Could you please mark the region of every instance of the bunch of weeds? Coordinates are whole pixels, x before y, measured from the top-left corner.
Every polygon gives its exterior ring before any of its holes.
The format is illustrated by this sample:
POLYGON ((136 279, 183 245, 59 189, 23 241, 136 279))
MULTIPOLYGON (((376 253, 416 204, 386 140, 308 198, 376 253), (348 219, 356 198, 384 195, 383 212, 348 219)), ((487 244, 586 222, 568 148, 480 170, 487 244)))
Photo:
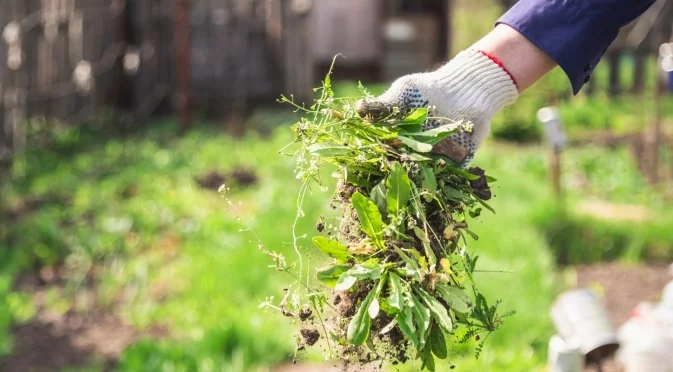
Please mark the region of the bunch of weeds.
MULTIPOLYGON (((298 351, 313 346, 322 336, 328 348, 327 357, 344 359, 349 362, 367 362, 374 360, 404 362, 409 358, 422 360, 423 369, 435 370, 435 358, 447 359, 450 342, 466 342, 473 339, 481 340, 477 348, 477 357, 487 337, 502 324, 504 315, 498 313, 499 300, 493 305, 479 292, 473 277, 478 257, 467 253, 467 235, 476 240, 477 236, 468 228, 468 218, 477 218, 484 208, 494 211, 485 201, 491 197, 488 184, 496 181, 478 168, 464 169, 457 163, 432 151, 434 146, 459 130, 469 130, 469 123, 431 116, 432 107, 404 111, 392 106, 382 118, 360 117, 355 99, 335 96, 331 88, 330 71, 317 91, 321 94, 309 108, 298 105, 290 98, 283 96, 280 101, 292 105, 303 116, 292 128, 295 140, 282 151, 297 158, 296 176, 302 183, 297 201, 298 212, 292 229, 297 260, 289 265, 285 257, 273 252, 265 251, 274 261, 275 269, 292 275, 296 282, 287 288, 284 298, 277 305, 270 299, 261 305, 281 311, 284 315, 308 325, 298 335, 298 351), (303 215, 302 203, 315 184, 323 191, 329 188, 321 178, 321 168, 331 165, 336 186, 333 204, 340 204, 342 212, 333 236, 322 220, 317 225, 319 234, 311 238, 312 244, 331 259, 329 265, 314 270, 310 265, 310 250, 299 245, 302 238, 296 230, 297 222, 303 215), (422 130, 426 120, 441 120, 442 126, 429 130, 422 130)), ((365 98, 373 98, 361 84, 359 89, 365 98)))

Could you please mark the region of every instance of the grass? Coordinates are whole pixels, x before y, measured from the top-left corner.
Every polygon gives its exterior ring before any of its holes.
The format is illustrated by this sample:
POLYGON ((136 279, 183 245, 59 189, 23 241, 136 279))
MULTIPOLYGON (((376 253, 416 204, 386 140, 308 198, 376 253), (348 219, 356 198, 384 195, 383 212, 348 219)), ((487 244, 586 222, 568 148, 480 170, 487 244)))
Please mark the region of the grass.
MULTIPOLYGON (((267 295, 282 295, 283 282, 267 268, 268 260, 250 241, 254 236, 238 231, 244 227, 237 217, 250 221, 261 239, 289 255, 292 249, 283 243, 291 240, 289 229, 277 221, 290 221, 295 212, 292 183, 288 182, 292 161, 275 156, 283 138, 270 143, 251 137, 241 141, 215 136, 213 131, 196 131, 181 139, 172 139, 173 123, 158 123, 165 131, 151 131, 138 138, 114 139, 66 156, 63 150, 27 152, 25 162, 16 172, 25 174, 13 186, 11 199, 59 195, 68 204, 50 203, 14 223, 8 233, 13 245, 3 258, 2 278, 7 288, 17 271, 41 265, 71 264, 72 291, 93 266, 101 267, 99 294, 101 303, 112 305, 123 299, 121 311, 127 320, 142 329, 151 323, 167 324, 181 342, 155 345, 162 364, 174 363, 177 369, 202 362, 209 356, 217 369, 245 370, 253 361, 258 364, 271 363, 287 358, 292 342, 291 332, 281 319, 264 315, 256 306, 267 295), (235 167, 253 167, 260 178, 260 186, 246 189, 231 185, 238 212, 234 212, 216 192, 201 189, 193 179, 211 170, 226 171, 235 167), (185 343, 192 346, 183 350, 185 343)), ((144 349, 141 344, 129 350, 121 365, 121 370, 137 370, 133 356, 144 349)), ((309 203, 303 229, 310 228, 317 219, 318 205, 309 203)), ((141 361, 150 365, 157 359, 142 357, 141 361)))
MULTIPOLYGON (((64 132, 48 141, 48 149, 31 147, 17 169, 9 196, 12 205, 31 198, 44 201, 42 205, 6 227, 3 243, 0 270, 0 352, 10 352, 9 323, 28 320, 34 312, 29 294, 12 292, 12 282, 19 272, 44 265, 68 264, 69 284, 63 298, 53 298, 53 306, 64 310, 73 305, 73 295, 90 271, 97 271, 99 304, 115 309, 139 329, 155 323, 169 327, 171 339, 139 341, 125 351, 118 366, 121 371, 150 370, 217 370, 248 371, 289 360, 293 349, 292 328, 277 315, 256 308, 268 296, 282 297, 282 289, 289 280, 268 269, 269 261, 257 248, 257 237, 242 229, 252 227, 262 244, 292 257, 290 226, 295 214, 295 197, 299 183, 292 177, 293 160, 276 154, 289 139, 289 128, 281 126, 266 141, 251 133, 239 142, 201 126, 181 139, 174 136, 175 122, 154 123, 149 130, 123 138, 96 141, 88 133, 64 132), (235 210, 218 193, 200 188, 193 178, 214 170, 225 172, 237 167, 255 168, 260 183, 246 188, 231 184, 231 197, 235 210)), ((578 259, 617 258, 639 260, 654 251, 657 257, 673 257, 672 242, 665 232, 670 223, 664 212, 669 204, 644 183, 623 150, 611 151, 595 148, 569 151, 565 156, 564 180, 581 173, 587 180, 583 190, 567 188, 568 211, 564 220, 559 219, 546 174, 547 151, 537 145, 523 148, 490 141, 473 162, 498 179, 492 204, 498 215, 484 214, 473 229, 481 238, 470 247, 480 255, 480 268, 502 272, 479 272, 477 282, 487 298, 503 298, 502 311, 517 310, 497 333, 490 337, 478 362, 473 359, 471 346, 457 346, 452 362, 465 370, 488 367, 495 370, 528 371, 539 369, 545 362, 546 343, 553 330, 546 313, 553 298, 564 285, 555 272, 555 250, 572 249, 578 259), (590 195, 611 202, 637 203, 648 206, 658 219, 637 225, 635 236, 633 224, 624 225, 579 215, 572 208, 590 195), (596 242, 611 238, 618 251, 595 257, 596 242), (553 232, 570 237, 561 244, 548 239, 553 232), (567 221, 572 228, 558 229, 557 221, 567 221)), ((328 193, 317 193, 307 199, 306 216, 300 223, 300 231, 311 231, 320 214, 328 213, 328 193)))

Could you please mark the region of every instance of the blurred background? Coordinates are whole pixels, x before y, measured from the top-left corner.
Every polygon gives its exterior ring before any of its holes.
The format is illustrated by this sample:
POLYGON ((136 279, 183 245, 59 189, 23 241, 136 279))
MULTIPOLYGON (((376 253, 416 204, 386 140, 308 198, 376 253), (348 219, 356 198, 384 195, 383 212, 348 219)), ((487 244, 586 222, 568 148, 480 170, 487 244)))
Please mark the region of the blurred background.
MULTIPOLYGON (((488 32, 497 18, 516 1, 462 0, 0 0, 0 371, 315 371, 322 355, 313 351, 293 366, 294 330, 280 315, 257 308, 268 297, 282 298, 283 279, 276 274, 258 245, 290 255, 298 183, 293 174, 293 160, 277 153, 291 138, 292 111, 275 101, 282 93, 307 103, 338 52, 333 79, 336 95, 358 97, 358 80, 378 94, 397 76, 434 68, 488 32), (216 192, 222 183, 231 189, 226 199, 216 192)), ((501 309, 517 311, 487 343, 478 361, 473 358, 474 344, 456 345, 448 363, 464 370, 545 371, 548 338, 555 332, 548 312, 556 296, 565 289, 588 285, 604 295, 613 323, 620 325, 640 301, 657 301, 664 284, 673 278, 668 267, 673 257, 673 136, 673 107, 668 70, 672 69, 673 4, 661 0, 620 34, 581 93, 573 98, 567 78, 557 68, 496 117, 491 137, 473 162, 497 179, 492 205, 498 214, 482 216, 473 229, 481 238, 470 247, 479 253, 481 269, 476 280, 490 298, 502 298, 501 309), (551 138, 536 113, 545 106, 556 106, 564 136, 551 138)), ((299 230, 310 232, 320 215, 329 215, 330 193, 315 193, 306 203, 299 230)))

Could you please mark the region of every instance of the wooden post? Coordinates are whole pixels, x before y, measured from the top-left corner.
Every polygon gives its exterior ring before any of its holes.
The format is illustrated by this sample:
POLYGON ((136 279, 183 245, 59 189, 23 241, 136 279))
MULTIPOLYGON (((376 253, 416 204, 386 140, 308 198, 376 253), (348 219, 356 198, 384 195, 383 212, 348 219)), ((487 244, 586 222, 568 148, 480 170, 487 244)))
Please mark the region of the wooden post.
POLYGON ((445 63, 451 56, 452 27, 451 16, 452 0, 446 0, 440 2, 437 7, 440 11, 439 30, 436 60, 440 63, 445 63))
POLYGON ((126 66, 126 78, 130 83, 132 95, 128 99, 127 104, 133 114, 125 116, 125 119, 131 122, 136 122, 144 120, 155 110, 164 97, 156 91, 162 82, 166 88, 171 85, 171 81, 160 81, 160 75, 164 75, 162 70, 170 68, 170 60, 164 59, 164 63, 158 64, 160 56, 166 56, 167 49, 160 41, 158 26, 158 22, 160 6, 154 0, 141 1, 127 1, 127 26, 126 43, 134 50, 130 53, 137 53, 138 63, 136 69, 129 69, 134 66, 126 66))
POLYGON ((619 50, 613 50, 608 52, 609 72, 609 92, 611 96, 616 96, 621 92, 620 71, 621 67, 620 63, 621 51, 619 50))
MULTIPOLYGON (((650 179, 652 183, 658 183, 660 179, 659 164, 661 138, 662 94, 663 86, 661 80, 661 66, 658 61, 655 68, 654 101, 654 120, 652 132, 651 161, 650 179)), ((663 28, 661 23, 657 23, 654 28, 653 39, 657 47, 664 42, 664 35, 663 28)))
POLYGON ((654 115, 652 147, 651 152, 652 150, 651 181, 653 183, 658 183, 660 179, 659 174, 659 159, 660 155, 659 152, 661 141, 661 128, 662 106, 661 102, 662 100, 662 90, 661 83, 659 79, 659 71, 656 72, 657 80, 655 86, 655 96, 654 100, 655 110, 654 115))
POLYGON ((544 132, 553 149, 551 155, 549 164, 551 185, 560 209, 563 210, 563 196, 561 182, 561 151, 565 148, 567 141, 557 108, 553 106, 548 106, 539 110, 537 114, 538 119, 543 126, 544 132))
POLYGON ((643 93, 645 84, 645 69, 647 53, 642 43, 635 51, 634 58, 633 83, 631 91, 635 94, 639 94, 643 93))
MULTIPOLYGON (((5 215, 3 192, 8 182, 11 159, 11 133, 7 133, 5 120, 7 113, 4 101, 5 91, 10 81, 8 78, 9 70, 7 65, 8 49, 8 45, 2 34, 5 28, 10 21, 12 13, 11 8, 14 4, 10 2, 2 2, 0 5, 0 230, 4 224, 2 220, 5 215)), ((2 235, 2 231, 0 231, 0 236, 2 235)))
POLYGON ((26 4, 19 0, 4 0, 0 6, 0 50, 0 56, 4 57, 0 63, 2 67, 2 75, 0 79, 0 216, 4 213, 3 189, 9 181, 12 162, 15 157, 23 138, 16 138, 24 123, 25 107, 25 56, 23 52, 22 33, 19 22, 26 14, 26 4))
POLYGON ((283 39, 282 43, 283 47, 284 90, 286 95, 292 94, 298 104, 306 103, 310 105, 312 97, 312 91, 314 80, 314 63, 310 46, 310 11, 312 7, 312 0, 281 0, 282 12, 283 39))
POLYGON ((189 37, 190 19, 190 12, 191 0, 175 0, 174 15, 175 22, 174 29, 175 57, 176 61, 177 93, 177 110, 182 132, 184 132, 191 126, 191 121, 189 109, 190 103, 190 82, 191 78, 190 65, 190 41, 189 37))

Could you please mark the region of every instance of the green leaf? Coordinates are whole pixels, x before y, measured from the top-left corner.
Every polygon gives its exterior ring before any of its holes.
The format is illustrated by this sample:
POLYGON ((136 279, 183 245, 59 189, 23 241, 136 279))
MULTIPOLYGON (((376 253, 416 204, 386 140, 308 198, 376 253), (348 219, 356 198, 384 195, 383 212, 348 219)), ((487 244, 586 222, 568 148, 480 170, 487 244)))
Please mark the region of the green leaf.
POLYGON ((334 288, 342 274, 347 271, 351 267, 343 265, 335 265, 324 268, 317 270, 317 278, 329 287, 334 288))
POLYGON ((317 236, 312 239, 314 245, 324 253, 335 259, 340 263, 345 263, 351 255, 345 246, 336 241, 323 236, 317 236))
POLYGON ((471 209, 468 211, 471 218, 475 218, 480 216, 481 214, 482 208, 474 208, 476 209, 471 209))
POLYGON ((352 154, 354 150, 348 147, 344 146, 334 145, 326 143, 316 143, 307 147, 308 152, 314 155, 326 157, 343 156, 352 154))
POLYGON ((413 306, 412 310, 416 324, 416 333, 418 337, 419 341, 419 349, 422 349, 425 345, 427 332, 429 328, 430 324, 431 315, 430 311, 416 295, 412 294, 410 295, 413 306))
POLYGON ((381 276, 384 271, 384 267, 380 265, 373 265, 369 267, 359 264, 354 266, 349 270, 347 272, 348 275, 358 279, 377 279, 381 276))
POLYGON ((424 156, 414 152, 413 152, 406 153, 412 161, 417 162, 423 162, 432 161, 433 159, 429 157, 424 156))
POLYGON ((494 209, 488 204, 480 198, 476 198, 479 203, 490 211, 494 214, 496 213, 494 209))
POLYGON ((444 194, 445 197, 452 200, 463 202, 469 201, 470 199, 467 195, 449 186, 445 186, 442 190, 444 194))
POLYGON ((396 252, 402 259, 414 272, 414 276, 417 281, 421 281, 422 276, 421 274, 420 267, 419 267, 417 262, 410 257, 400 249, 396 247, 393 247, 396 252))
POLYGON ((466 228, 464 228, 460 230, 463 231, 464 231, 470 235, 475 241, 478 240, 478 235, 477 235, 473 232, 470 230, 466 228))
MULTIPOLYGON (((436 177, 431 167, 421 166, 420 170, 421 172, 421 185, 424 190, 432 194, 434 194, 437 190, 437 182, 436 177)), ((428 195, 425 201, 429 202, 433 198, 428 195)))
POLYGON ((420 139, 422 142, 434 145, 440 142, 446 138, 450 135, 457 132, 459 129, 459 124, 455 124, 446 124, 436 128, 430 130, 418 132, 410 133, 404 133, 406 134, 420 139))
POLYGON ((471 310, 472 306, 472 302, 468 295, 461 289, 453 286, 443 285, 445 284, 439 284, 436 288, 439 294, 447 303, 451 308, 457 312, 463 313, 467 313, 471 310))
POLYGON ((454 174, 458 175, 466 179, 471 181, 476 180, 480 178, 480 176, 474 174, 464 170, 458 168, 452 167, 447 167, 447 171, 454 174))
POLYGON ((408 115, 408 116, 404 118, 403 123, 404 124, 411 124, 422 125, 427 120, 428 110, 427 108, 417 108, 408 115))
POLYGON ((453 328, 453 323, 448 313, 446 308, 438 301, 422 289, 420 287, 414 286, 414 290, 418 293, 429 310, 433 317, 442 328, 447 332, 452 332, 453 328))
POLYGON ((390 273, 389 277, 390 281, 389 282, 389 295, 387 301, 390 306, 395 308, 402 311, 403 301, 402 292, 403 292, 401 283, 399 277, 395 274, 390 273))
POLYGON ((363 344, 369 336, 371 324, 371 319, 368 313, 368 310, 371 303, 375 296, 375 291, 372 290, 360 305, 360 306, 355 315, 351 320, 347 329, 347 339, 351 344, 359 346, 363 344))
POLYGON ((411 191, 410 181, 405 170, 399 162, 392 162, 390 169, 390 173, 386 181, 387 192, 386 196, 387 202, 387 209, 390 216, 397 216, 404 207, 406 207, 410 197, 411 191))
POLYGON ((431 348, 426 348, 422 350, 421 350, 419 354, 420 358, 422 361, 421 371, 426 369, 429 371, 434 372, 435 370, 435 363, 434 358, 431 351, 431 348))
POLYGON ((360 223, 361 228, 374 242, 379 248, 384 248, 382 239, 383 231, 383 223, 381 214, 375 204, 359 192, 355 192, 351 199, 353 206, 356 210, 360 223))
POLYGON ((429 152, 433 149, 433 145, 421 142, 404 136, 399 135, 398 137, 405 145, 418 152, 424 153, 428 153, 429 152))
POLYGON ((335 285, 334 289, 338 291, 344 291, 349 289, 354 285, 357 280, 357 278, 350 275, 346 272, 347 273, 342 274, 339 278, 335 285))
POLYGON ((350 168, 346 168, 344 181, 350 184, 358 186, 365 187, 369 186, 369 182, 363 177, 355 172, 355 170, 350 168))
POLYGON ((491 176, 485 175, 485 178, 488 184, 492 183, 497 182, 497 179, 491 176))
POLYGON ((387 192, 385 184, 385 180, 382 180, 373 188, 370 195, 370 199, 378 206, 379 211, 382 215, 386 212, 387 208, 386 195, 387 192))
POLYGON ((435 254, 430 245, 430 241, 424 231, 417 226, 414 227, 414 232, 421 242, 424 248, 425 254, 431 267, 436 267, 437 259, 435 254))
POLYGON ((417 261, 420 267, 421 271, 421 276, 423 276, 428 273, 429 273, 429 269, 427 261, 425 257, 418 250, 414 249, 409 249, 408 252, 412 257, 414 259, 417 261))
POLYGON ((439 326, 435 326, 431 329, 429 337, 432 353, 438 358, 442 360, 448 358, 448 352, 445 337, 442 331, 439 326))
POLYGON ((358 90, 366 97, 373 98, 373 96, 369 90, 365 87, 363 85, 360 80, 359 82, 358 80, 358 90))
POLYGON ((412 308, 408 306, 405 306, 404 311, 398 313, 395 318, 397 322, 398 326, 404 335, 411 341, 415 348, 420 348, 420 343, 417 336, 415 332, 415 328, 413 324, 413 317, 412 308))

